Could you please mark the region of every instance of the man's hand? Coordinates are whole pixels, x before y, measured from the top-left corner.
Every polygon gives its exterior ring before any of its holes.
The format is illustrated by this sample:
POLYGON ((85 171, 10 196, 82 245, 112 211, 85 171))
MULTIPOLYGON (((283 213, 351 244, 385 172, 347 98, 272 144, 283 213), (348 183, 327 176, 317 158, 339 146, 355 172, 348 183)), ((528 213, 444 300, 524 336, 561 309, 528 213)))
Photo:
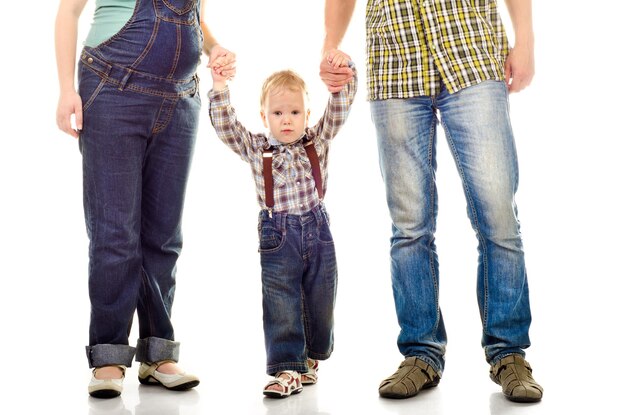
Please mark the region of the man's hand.
POLYGON ((518 46, 516 45, 510 52, 505 63, 505 80, 510 93, 518 92, 522 90, 530 84, 534 75, 534 54, 532 46, 518 46))
POLYGON ((332 49, 324 52, 320 65, 320 78, 326 85, 330 93, 333 93, 341 91, 344 85, 351 81, 354 75, 353 70, 347 66, 351 59, 348 55, 336 49, 332 49))

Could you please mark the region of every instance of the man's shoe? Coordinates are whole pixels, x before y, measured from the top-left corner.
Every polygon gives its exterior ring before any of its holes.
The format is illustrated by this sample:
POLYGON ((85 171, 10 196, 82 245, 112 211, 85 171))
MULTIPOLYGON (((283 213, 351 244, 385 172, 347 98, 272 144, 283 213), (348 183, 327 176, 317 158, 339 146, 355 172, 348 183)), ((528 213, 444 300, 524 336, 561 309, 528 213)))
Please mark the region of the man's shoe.
POLYGON ((125 374, 126 366, 118 365, 122 372, 122 377, 118 379, 96 379, 95 374, 97 368, 93 370, 91 379, 88 388, 89 395, 96 398, 105 399, 113 398, 119 396, 123 389, 123 381, 125 374))
POLYGON ((170 390, 181 391, 187 390, 197 386, 200 382, 196 376, 187 373, 173 374, 168 374, 162 373, 157 370, 160 365, 167 362, 174 362, 170 360, 166 360, 152 363, 141 363, 138 372, 138 378, 140 383, 146 385, 160 385, 170 390))
POLYGON ((427 363, 415 357, 407 357, 401 364, 396 372, 381 383, 379 387, 379 392, 380 396, 385 398, 402 399, 416 396, 420 390, 437 386, 441 376, 427 363))
POLYGON ((491 367, 490 374, 491 379, 496 383, 502 386, 503 394, 510 400, 516 402, 523 402, 527 403, 540 401, 542 399, 543 391, 542 387, 533 379, 531 366, 520 354, 514 354, 505 357, 498 361, 491 367))

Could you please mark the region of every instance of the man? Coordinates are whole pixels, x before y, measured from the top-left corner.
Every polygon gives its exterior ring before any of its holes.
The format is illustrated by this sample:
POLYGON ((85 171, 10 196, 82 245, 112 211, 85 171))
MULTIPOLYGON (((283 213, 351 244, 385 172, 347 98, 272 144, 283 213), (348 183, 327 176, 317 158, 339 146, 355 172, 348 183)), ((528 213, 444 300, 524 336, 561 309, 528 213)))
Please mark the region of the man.
MULTIPOLYGON (((368 0, 366 13, 368 97, 377 134, 381 168, 393 227, 391 243, 391 274, 397 316, 401 329, 398 341, 399 350, 406 358, 395 373, 380 384, 379 394, 387 398, 407 398, 417 395, 421 389, 437 386, 443 372, 446 334, 438 300, 438 262, 434 239, 437 204, 435 146, 438 120, 445 132, 464 186, 468 214, 479 241, 479 259, 477 293, 483 328, 482 341, 492 380, 501 385, 506 398, 518 402, 536 402, 542 398, 543 390, 533 379, 524 351, 530 344, 528 333, 531 319, 525 263, 514 195, 519 181, 515 145, 509 118, 508 93, 522 90, 531 82, 534 72, 531 0, 505 0, 515 32, 515 45, 511 50, 497 9, 497 0, 368 0)), ((355 0, 327 0, 325 52, 338 48, 354 9, 355 0)), ((332 92, 344 82, 344 71, 332 69, 323 58, 319 73, 332 92)))

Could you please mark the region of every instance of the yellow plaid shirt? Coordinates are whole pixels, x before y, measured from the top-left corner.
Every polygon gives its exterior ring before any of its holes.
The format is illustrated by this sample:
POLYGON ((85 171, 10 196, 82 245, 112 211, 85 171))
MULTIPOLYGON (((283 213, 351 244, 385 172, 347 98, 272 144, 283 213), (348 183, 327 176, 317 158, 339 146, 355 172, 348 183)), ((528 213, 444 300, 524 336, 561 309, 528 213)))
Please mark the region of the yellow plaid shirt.
POLYGON ((488 79, 504 80, 504 62, 509 50, 507 37, 497 9, 497 0, 368 0, 366 12, 368 100, 438 95, 443 85, 451 93, 488 79))

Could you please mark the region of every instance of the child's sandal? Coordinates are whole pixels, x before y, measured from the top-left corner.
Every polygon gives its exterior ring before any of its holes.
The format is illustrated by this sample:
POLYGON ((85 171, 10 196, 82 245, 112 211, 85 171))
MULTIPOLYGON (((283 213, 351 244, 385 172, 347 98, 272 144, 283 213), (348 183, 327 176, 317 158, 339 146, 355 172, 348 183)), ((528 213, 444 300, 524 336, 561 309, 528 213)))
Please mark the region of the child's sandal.
POLYGON ((319 362, 320 361, 308 358, 307 359, 308 372, 301 374, 301 380, 303 385, 311 385, 317 383, 318 377, 317 373, 319 366, 319 362))
POLYGON ((275 378, 269 382, 267 384, 264 389, 263 394, 270 398, 282 398, 290 396, 290 395, 300 393, 303 389, 300 373, 293 371, 282 371, 275 374, 275 378), (269 387, 275 385, 280 385, 280 390, 268 389, 269 387), (281 375, 286 375, 286 377, 281 377, 281 375))

